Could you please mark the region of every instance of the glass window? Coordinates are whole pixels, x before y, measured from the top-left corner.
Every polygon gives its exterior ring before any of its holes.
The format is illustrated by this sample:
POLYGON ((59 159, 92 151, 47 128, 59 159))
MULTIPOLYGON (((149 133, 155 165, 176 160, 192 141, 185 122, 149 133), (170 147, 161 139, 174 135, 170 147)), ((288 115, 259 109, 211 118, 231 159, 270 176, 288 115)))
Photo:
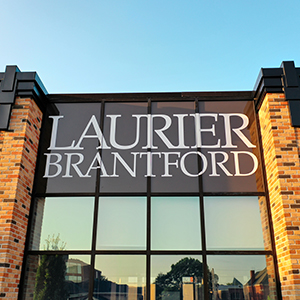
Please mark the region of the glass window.
POLYGON ((226 300, 231 299, 241 300, 246 299, 259 299, 264 300, 277 299, 276 294, 273 265, 269 263, 271 258, 267 256, 256 256, 252 255, 248 256, 231 256, 224 256, 208 256, 208 263, 210 275, 212 279, 209 288, 216 299, 226 300))
POLYGON ((110 149, 102 149, 102 159, 107 175, 103 174, 100 181, 100 192, 146 192, 146 187, 147 161, 146 157, 147 149, 142 149, 146 145, 147 135, 147 108, 148 104, 146 102, 142 103, 134 102, 136 103, 106 103, 105 107, 104 134, 109 144, 110 149))
POLYGON ((260 155, 259 151, 255 118, 254 106, 252 101, 211 101, 207 102, 199 102, 199 113, 203 115, 199 117, 199 127, 197 133, 198 141, 201 145, 201 153, 206 157, 207 163, 207 169, 203 175, 203 186, 204 192, 250 192, 263 191, 261 168, 261 164, 259 159, 260 155))
POLYGON ((41 155, 35 190, 40 195, 51 195, 34 199, 33 205, 32 224, 24 285, 24 299, 42 298, 45 293, 52 299, 70 299, 143 300, 147 298, 145 283, 149 283, 150 300, 243 300, 253 298, 261 300, 276 300, 275 274, 272 257, 260 254, 271 253, 271 241, 269 229, 268 210, 265 197, 249 196, 212 196, 221 194, 248 195, 264 190, 260 164, 255 115, 252 101, 200 101, 197 110, 195 101, 151 101, 151 115, 144 97, 140 102, 110 101, 87 103, 53 103, 52 112, 43 126, 45 135, 41 141, 41 155), (202 251, 202 234, 205 226, 206 249, 202 251), (63 197, 64 193, 78 196, 63 197), (91 286, 90 273, 94 276, 91 286), (210 294, 204 296, 204 290, 210 294))
POLYGON ((146 277, 146 257, 142 255, 141 256, 135 255, 96 255, 95 266, 94 291, 93 296, 96 299, 100 299, 104 298, 108 300, 119 299, 145 299, 146 297, 145 293, 146 277))
POLYGON ((151 188, 153 192, 198 192, 198 156, 195 151, 195 118, 189 114, 195 114, 195 102, 152 102, 153 130, 153 143, 151 153, 152 157, 153 175, 151 179, 151 188))
POLYGON ((58 197, 54 198, 48 197, 46 199, 42 198, 35 199, 35 205, 34 230, 32 235, 31 250, 90 250, 91 248, 94 205, 94 198, 90 197, 58 197))
POLYGON ((100 127, 100 121, 101 103, 66 103, 64 104, 55 104, 53 111, 50 116, 46 119, 43 129, 46 134, 41 141, 41 153, 43 153, 38 174, 39 181, 37 185, 37 193, 90 192, 94 192, 95 190, 97 167, 99 164, 97 157, 98 148, 101 138, 99 133, 100 127))
POLYGON ((197 250, 201 249, 200 220, 199 197, 153 197, 151 200, 151 246, 152 250, 197 250))
POLYGON ((69 255, 29 255, 27 263, 27 272, 25 277, 24 294, 24 299, 59 299, 63 300, 72 299, 78 299, 78 294, 83 299, 88 297, 90 266, 90 257, 85 255, 69 255), (74 266, 77 265, 76 271, 68 269, 70 264, 74 266))
POLYGON ((258 197, 204 197, 205 209, 205 217, 206 239, 207 249, 216 250, 242 250, 254 250, 264 250, 264 244, 262 230, 262 225, 259 207, 258 197))
POLYGON ((178 300, 182 299, 187 300, 192 300, 196 299, 200 300, 204 299, 203 292, 203 271, 202 256, 197 256, 189 257, 191 256, 167 255, 154 255, 151 260, 151 299, 164 300, 178 300))
POLYGON ((101 197, 99 200, 99 209, 97 233, 97 249, 121 250, 119 249, 128 250, 146 250, 146 213, 147 203, 145 197, 101 197))

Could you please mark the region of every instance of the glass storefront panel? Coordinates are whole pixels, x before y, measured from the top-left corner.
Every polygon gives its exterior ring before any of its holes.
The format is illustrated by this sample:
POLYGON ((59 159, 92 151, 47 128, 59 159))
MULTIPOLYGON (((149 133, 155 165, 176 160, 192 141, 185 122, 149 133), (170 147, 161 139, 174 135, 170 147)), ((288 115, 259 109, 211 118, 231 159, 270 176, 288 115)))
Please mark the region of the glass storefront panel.
POLYGON ((50 115, 45 121, 43 127, 44 131, 44 135, 41 141, 41 151, 43 155, 40 160, 38 175, 37 193, 41 193, 95 192, 97 167, 100 161, 96 159, 101 137, 99 135, 100 123, 101 103, 69 103, 67 104, 53 104, 50 115))
POLYGON ((264 243, 261 218, 258 197, 248 197, 234 196, 228 197, 204 197, 206 238, 206 245, 208 250, 264 250, 264 243))
POLYGON ((153 176, 151 179, 151 188, 152 192, 198 192, 198 186, 198 172, 198 157, 195 153, 195 123, 194 118, 189 114, 195 114, 195 102, 152 102, 152 111, 153 117, 152 121, 153 131, 153 141, 151 153, 152 159, 153 176), (193 151, 190 147, 194 147, 193 151))
POLYGON ((35 212, 33 221, 34 229, 31 237, 30 250, 89 250, 91 249, 94 206, 94 198, 90 197, 48 197, 46 198, 39 198, 35 199, 35 212))
POLYGON ((201 147, 201 152, 204 156, 207 164, 207 170, 203 175, 203 186, 204 192, 245 192, 264 191, 263 186, 260 157, 258 142, 258 137, 255 118, 254 106, 252 101, 208 101, 199 103, 199 119, 198 138, 197 142, 201 147))
POLYGON ((201 246, 200 209, 198 197, 153 197, 151 200, 151 250, 200 250, 201 246))
POLYGON ((105 108, 104 128, 103 132, 109 144, 110 149, 102 149, 102 159, 107 175, 103 174, 100 181, 100 192, 146 192, 147 158, 146 160, 147 149, 143 149, 147 142, 147 103, 136 102, 134 103, 106 103, 105 108))
POLYGON ((96 255, 95 266, 94 290, 93 295, 94 299, 107 299, 105 300, 123 299, 142 300, 146 299, 146 291, 145 287, 146 283, 146 256, 142 255, 96 255))
POLYGON ((207 259, 210 273, 213 274, 212 288, 212 292, 214 299, 227 300, 227 299, 244 300, 248 299, 273 300, 277 299, 274 281, 274 270, 273 265, 269 263, 271 258, 267 256, 243 255, 214 256, 210 255, 207 259))
POLYGON ((154 255, 151 259, 151 288, 150 286, 151 299, 160 300, 204 300, 203 278, 204 278, 203 274, 204 270, 202 262, 202 257, 200 256, 169 255, 154 255))
POLYGON ((72 299, 81 300, 87 299, 89 287, 90 267, 90 256, 84 255, 69 255, 29 255, 27 263, 27 271, 25 279, 24 291, 22 299, 26 300, 37 299, 53 299, 68 300, 72 299))
POLYGON ((145 197, 101 197, 99 200, 99 208, 97 234, 97 244, 96 248, 100 250, 108 249, 109 250, 146 250, 146 216, 147 202, 145 197))
POLYGON ((276 300, 274 269, 271 256, 257 255, 271 253, 271 241, 269 229, 268 208, 265 197, 249 196, 264 190, 253 105, 252 101, 200 101, 196 111, 197 101, 154 101, 143 98, 137 102, 130 98, 112 101, 101 98, 98 103, 57 103, 51 109, 50 118, 46 117, 35 190, 40 197, 35 200, 31 214, 33 227, 27 255, 28 266, 25 277, 24 299, 34 299, 45 293, 50 293, 50 299, 71 299, 146 300, 146 282, 150 283, 148 292, 151 300, 246 300, 251 299, 276 300), (94 270, 93 289, 88 278, 94 270), (201 236, 202 232, 201 224, 205 224, 205 237, 201 236), (206 248, 202 248, 202 237, 206 242, 206 248), (247 196, 218 196, 239 194, 247 196), (45 254, 44 250, 56 250, 45 254), (203 211, 199 211, 203 200, 203 211), (208 287, 203 285, 207 278, 208 287))

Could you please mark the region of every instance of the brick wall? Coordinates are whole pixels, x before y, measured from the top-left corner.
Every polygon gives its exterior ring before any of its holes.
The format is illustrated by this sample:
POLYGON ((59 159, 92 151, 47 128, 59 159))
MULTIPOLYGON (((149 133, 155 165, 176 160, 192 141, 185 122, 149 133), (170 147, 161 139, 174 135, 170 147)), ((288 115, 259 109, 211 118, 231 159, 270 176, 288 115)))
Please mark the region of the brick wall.
POLYGON ((293 128, 291 125, 288 103, 285 99, 284 94, 267 94, 259 111, 259 117, 268 184, 270 196, 270 202, 278 262, 279 271, 282 290, 282 295, 284 300, 300 299, 300 275, 299 273, 300 265, 300 184, 299 180, 300 176, 299 151, 300 145, 300 128, 293 128))
POLYGON ((9 131, 1 131, 0 134, 0 298, 11 299, 17 299, 18 295, 18 287, 22 265, 25 241, 29 212, 34 175, 38 146, 42 116, 41 112, 33 100, 29 98, 17 98, 14 106, 12 112, 9 131))

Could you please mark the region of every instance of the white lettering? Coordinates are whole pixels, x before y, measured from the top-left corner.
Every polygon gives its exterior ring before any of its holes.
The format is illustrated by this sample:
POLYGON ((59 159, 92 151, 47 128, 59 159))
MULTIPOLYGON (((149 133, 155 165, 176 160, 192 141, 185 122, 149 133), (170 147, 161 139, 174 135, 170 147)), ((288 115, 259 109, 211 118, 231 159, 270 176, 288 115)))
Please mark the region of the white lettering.
POLYGON ((169 159, 170 155, 177 155, 178 158, 180 157, 180 152, 162 152, 165 158, 164 163, 164 169, 165 173, 161 176, 164 177, 172 177, 169 172, 169 166, 174 165, 177 169, 178 167, 178 159, 174 160, 176 161, 171 163, 169 159))
POLYGON ((97 152, 87 172, 84 177, 91 177, 91 175, 89 174, 92 169, 96 169, 100 168, 102 172, 101 177, 110 177, 107 173, 106 169, 104 165, 101 157, 99 152, 97 152), (93 167, 93 166, 97 160, 97 164, 98 163, 96 167, 93 167))
POLYGON ((249 176, 255 173, 258 167, 258 160, 256 156, 253 153, 244 151, 231 151, 232 154, 233 152, 234 157, 235 171, 235 175, 233 176, 249 176), (241 173, 240 170, 239 156, 240 154, 244 154, 248 155, 252 158, 253 162, 253 166, 252 171, 249 172, 244 174, 241 173))
POLYGON ((114 152, 110 153, 114 156, 114 162, 113 175, 112 173, 111 177, 119 177, 116 172, 117 166, 116 168, 117 163, 117 159, 118 160, 132 177, 136 177, 136 157, 138 153, 139 152, 132 152, 130 153, 134 156, 133 161, 133 166, 132 170, 129 166, 120 155, 120 154, 116 152, 114 152))
POLYGON ((62 170, 62 166, 58 163, 62 160, 62 155, 58 153, 45 153, 45 154, 47 157, 45 171, 44 178, 52 178, 56 177, 60 174, 62 170), (51 165, 56 167, 56 173, 51 175, 49 174, 51 165), (56 156, 57 160, 55 162, 51 162, 51 158, 52 156, 56 156))
POLYGON ((111 146, 117 149, 125 150, 130 149, 134 147, 138 144, 140 135, 140 121, 139 123, 140 118, 144 115, 131 115, 137 119, 136 126, 136 136, 135 141, 133 144, 129 145, 121 145, 116 142, 116 121, 118 117, 121 117, 121 115, 106 115, 111 119, 110 134, 110 142, 111 146))
POLYGON ((58 120, 62 118, 64 118, 64 116, 50 116, 48 117, 53 119, 52 130, 51 134, 50 147, 49 146, 48 150, 65 150, 74 149, 74 145, 75 141, 72 142, 71 146, 63 147, 56 147, 57 132, 58 128, 58 120))
POLYGON ((176 148, 186 149, 189 148, 189 147, 185 145, 184 136, 184 117, 188 116, 188 114, 174 114, 173 116, 178 118, 178 139, 179 143, 177 147, 176 148))
POLYGON ((219 176, 221 175, 217 173, 217 165, 220 167, 227 176, 233 176, 226 168, 224 165, 225 162, 227 162, 229 157, 227 153, 225 152, 209 152, 207 153, 211 154, 212 173, 213 174, 209 174, 209 176, 219 176), (219 162, 216 161, 216 155, 219 154, 223 155, 223 161, 219 162))
POLYGON ((159 114, 155 115, 148 115, 148 120, 147 141, 147 145, 141 148, 146 149, 150 148, 153 149, 157 149, 158 147, 153 145, 153 122, 154 118, 163 118, 165 121, 165 125, 160 129, 155 129, 154 131, 168 148, 169 149, 176 149, 177 147, 172 144, 163 132, 167 130, 171 125, 172 123, 171 118, 167 115, 162 115, 159 114))
POLYGON ((183 155, 180 162, 180 166, 183 173, 187 176, 192 177, 196 177, 201 175, 206 171, 208 163, 206 158, 201 152, 195 151, 191 151, 193 152, 188 152, 183 155), (197 174, 192 174, 187 171, 185 164, 185 160, 188 155, 192 155, 190 154, 195 154, 201 157, 202 161, 202 170, 197 174))
POLYGON ((233 145, 232 142, 231 130, 239 137, 248 148, 255 148, 256 146, 251 143, 247 138, 241 131, 247 127, 249 123, 249 120, 247 116, 243 114, 237 113, 232 114, 228 113, 229 114, 222 114, 222 113, 219 115, 224 117, 225 134, 226 142, 226 144, 221 148, 237 148, 237 145, 233 145), (230 117, 233 117, 231 116, 236 116, 241 118, 243 120, 243 124, 238 128, 232 128, 231 126, 230 117))
POLYGON ((77 165, 78 165, 82 163, 84 159, 84 155, 80 153, 65 153, 66 157, 67 155, 66 170, 65 175, 61 176, 69 178, 73 177, 70 173, 71 165, 79 176, 80 177, 88 177, 90 176, 83 175, 81 171, 80 170, 77 165), (72 156, 78 156, 79 158, 79 160, 75 163, 71 163, 72 159, 72 156))
POLYGON ((211 128, 207 128, 205 129, 201 128, 201 117, 210 117, 214 118, 215 121, 217 121, 217 114, 213 114, 207 113, 201 114, 198 113, 194 114, 190 114, 191 117, 192 115, 195 119, 195 127, 196 141, 196 145, 193 147, 191 148, 220 148, 220 139, 217 139, 217 143, 214 145, 203 145, 202 140, 202 132, 211 132, 213 136, 216 136, 215 129, 215 123, 214 125, 213 123, 211 128))
POLYGON ((152 172, 153 160, 153 156, 156 155, 160 158, 161 158, 161 153, 159 152, 153 152, 155 153, 149 152, 140 152, 139 155, 140 159, 143 155, 146 155, 147 161, 147 175, 146 173, 145 177, 156 177, 156 175, 153 175, 152 172))
MULTIPOLYGON (((98 138, 100 145, 97 149, 101 149, 99 148, 106 149, 110 149, 110 147, 108 147, 100 128, 98 123, 96 117, 93 115, 88 123, 81 136, 78 142, 74 148, 74 149, 79 150, 85 149, 84 148, 80 146, 84 138, 98 138), (92 125, 94 129, 96 134, 94 135, 87 135, 87 133, 91 125, 92 125)), ((72 146, 73 144, 76 141, 73 141, 72 146)))

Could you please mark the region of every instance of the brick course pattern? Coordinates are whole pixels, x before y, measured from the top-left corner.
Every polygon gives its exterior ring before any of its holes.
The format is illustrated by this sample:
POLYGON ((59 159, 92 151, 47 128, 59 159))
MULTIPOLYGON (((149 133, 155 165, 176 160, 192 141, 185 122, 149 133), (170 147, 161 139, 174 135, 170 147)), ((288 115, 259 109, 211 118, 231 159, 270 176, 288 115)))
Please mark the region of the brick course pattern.
POLYGON ((33 100, 29 98, 21 98, 17 97, 12 110, 10 125, 9 130, 0 132, 0 299, 18 299, 18 289, 22 265, 26 234, 35 169, 42 116, 41 112, 33 100))
POLYGON ((300 128, 291 127, 291 123, 288 103, 285 99, 284 94, 266 94, 265 98, 259 111, 259 118, 268 185, 272 218, 281 286, 282 290, 282 295, 284 300, 293 300, 300 299, 300 197, 300 165, 299 161, 300 137, 300 128))

